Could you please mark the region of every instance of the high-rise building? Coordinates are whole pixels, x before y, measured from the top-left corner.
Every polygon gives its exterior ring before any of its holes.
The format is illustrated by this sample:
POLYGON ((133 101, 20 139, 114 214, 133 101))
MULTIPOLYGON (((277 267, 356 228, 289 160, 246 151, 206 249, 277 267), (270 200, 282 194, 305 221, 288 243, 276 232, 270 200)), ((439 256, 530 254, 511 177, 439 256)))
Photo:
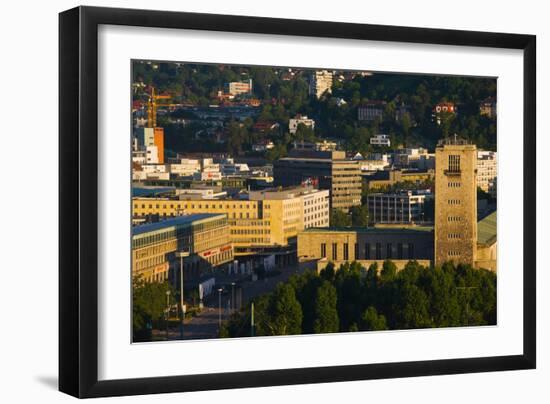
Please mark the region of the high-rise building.
MULTIPOLYGON (((150 156, 149 162, 155 161, 159 164, 164 164, 164 128, 160 127, 150 128, 145 127, 137 129, 137 134, 138 148, 145 149, 151 146, 155 146, 156 150, 157 156, 150 156)), ((151 148, 151 152, 155 149, 151 148)))
POLYGON ((361 170, 359 161, 346 159, 344 151, 309 151, 297 150, 291 152, 289 157, 283 158, 275 161, 273 168, 275 184, 281 186, 312 185, 322 189, 330 190, 330 208, 346 211, 353 206, 359 206, 361 202, 361 170))
POLYGON ((435 265, 440 265, 448 261, 475 265, 477 242, 477 199, 476 176, 477 154, 476 146, 464 140, 455 137, 441 140, 436 147, 435 202, 435 239, 434 243, 435 259, 435 265))
POLYGON ((333 73, 324 69, 319 71, 315 71, 311 76, 310 81, 309 91, 310 95, 320 98, 325 92, 331 93, 333 78, 333 73))
POLYGON ((154 145, 157 147, 158 159, 159 164, 164 164, 164 128, 160 127, 155 127, 154 130, 154 145))

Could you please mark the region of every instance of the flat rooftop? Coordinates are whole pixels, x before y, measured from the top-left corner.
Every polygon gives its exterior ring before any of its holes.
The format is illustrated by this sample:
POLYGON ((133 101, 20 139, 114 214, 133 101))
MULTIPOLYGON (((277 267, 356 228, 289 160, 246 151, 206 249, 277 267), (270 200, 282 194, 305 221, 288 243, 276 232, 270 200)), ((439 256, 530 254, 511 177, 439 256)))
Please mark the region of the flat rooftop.
POLYGON ((193 224, 207 219, 224 218, 227 216, 225 214, 203 213, 194 214, 181 216, 164 220, 158 222, 141 225, 132 228, 132 235, 134 236, 142 234, 156 231, 178 226, 188 226, 193 224))
POLYGON ((138 197, 155 196, 159 195, 173 192, 177 188, 173 187, 139 186, 132 186, 132 197, 138 197))
POLYGON ((315 228, 311 228, 304 230, 304 232, 313 233, 324 233, 328 232, 335 233, 345 233, 349 232, 366 233, 372 233, 387 234, 398 233, 413 234, 431 232, 433 231, 433 227, 429 226, 418 226, 412 227, 407 227, 337 227, 315 228))

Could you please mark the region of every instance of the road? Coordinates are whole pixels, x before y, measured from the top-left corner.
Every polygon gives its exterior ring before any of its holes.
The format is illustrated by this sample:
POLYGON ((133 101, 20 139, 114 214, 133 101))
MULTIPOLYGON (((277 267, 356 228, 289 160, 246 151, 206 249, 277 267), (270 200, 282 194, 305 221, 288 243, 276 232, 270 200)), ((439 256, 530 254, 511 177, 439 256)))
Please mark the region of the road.
MULTIPOLYGON (((184 325, 184 340, 195 339, 209 339, 218 337, 219 329, 219 317, 220 311, 219 307, 218 294, 215 292, 204 301, 204 308, 200 313, 193 317, 186 319, 184 325)), ((298 266, 292 266, 281 270, 281 273, 276 276, 269 277, 263 280, 242 282, 240 285, 242 288, 242 303, 244 307, 252 298, 270 292, 276 287, 277 283, 287 281, 290 276, 298 272, 298 266)), ((222 322, 227 320, 231 312, 230 306, 231 290, 229 286, 229 293, 222 294, 221 305, 221 316, 222 322)), ((180 329, 176 327, 168 330, 168 340, 181 340, 180 329)), ((153 330, 153 336, 154 340, 165 340, 167 335, 165 330, 153 330)), ((223 281, 226 284, 232 280, 224 276, 223 281)))

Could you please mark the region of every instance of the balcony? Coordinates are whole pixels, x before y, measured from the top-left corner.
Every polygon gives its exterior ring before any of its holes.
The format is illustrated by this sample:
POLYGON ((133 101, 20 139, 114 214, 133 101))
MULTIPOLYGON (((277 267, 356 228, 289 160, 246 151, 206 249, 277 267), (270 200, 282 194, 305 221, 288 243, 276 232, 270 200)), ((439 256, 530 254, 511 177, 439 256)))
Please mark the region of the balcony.
POLYGON ((461 176, 461 171, 459 170, 444 170, 444 175, 449 176, 461 176))

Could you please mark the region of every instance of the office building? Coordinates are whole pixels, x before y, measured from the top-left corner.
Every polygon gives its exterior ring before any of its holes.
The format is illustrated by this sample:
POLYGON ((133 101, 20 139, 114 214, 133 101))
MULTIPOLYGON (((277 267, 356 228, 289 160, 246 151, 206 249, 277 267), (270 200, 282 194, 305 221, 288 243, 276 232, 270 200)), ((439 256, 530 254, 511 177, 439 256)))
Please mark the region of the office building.
POLYGON ((318 271, 324 268, 329 262, 333 262, 338 268, 341 263, 356 261, 368 268, 371 264, 376 262, 381 270, 384 260, 391 259, 396 265, 398 269, 402 269, 409 260, 415 260, 424 265, 429 266, 433 257, 433 229, 428 227, 404 228, 331 228, 324 229, 312 228, 299 233, 298 238, 298 259, 303 267, 314 269, 318 271))
POLYGON ((275 185, 284 186, 294 186, 304 184, 313 186, 330 191, 330 209, 340 209, 347 212, 350 207, 361 205, 361 169, 358 161, 346 159, 344 151, 313 151, 291 150, 289 156, 275 161, 273 167, 275 185))
POLYGON ((378 190, 387 188, 395 185, 399 183, 408 182, 418 185, 434 181, 435 177, 435 170, 432 169, 428 170, 405 170, 397 169, 395 170, 379 170, 371 175, 364 175, 363 178, 366 187, 370 190, 378 190))
POLYGON ((276 189, 257 191, 251 191, 247 199, 222 199, 184 200, 172 198, 133 198, 133 218, 141 218, 150 215, 157 215, 161 218, 167 218, 185 214, 208 213, 222 213, 227 214, 227 219, 230 226, 231 239, 234 246, 236 255, 248 255, 271 248, 287 247, 295 244, 298 232, 309 226, 327 227, 329 222, 328 191, 318 190, 306 187, 298 187, 290 189, 276 189))
POLYGON ((196 214, 167 219, 156 223, 151 223, 137 226, 132 229, 132 273, 148 282, 163 281, 168 280, 170 269, 177 270, 181 262, 176 256, 176 252, 185 252, 190 255, 183 260, 184 272, 186 279, 199 279, 203 274, 233 261, 233 250, 230 239, 229 228, 226 215, 222 214, 196 214))
POLYGON ((373 223, 388 224, 410 224, 421 223, 425 221, 425 212, 424 205, 427 197, 429 199, 434 197, 428 192, 422 193, 410 191, 405 191, 398 193, 381 193, 369 194, 367 197, 367 203, 369 215, 369 222, 373 223))

